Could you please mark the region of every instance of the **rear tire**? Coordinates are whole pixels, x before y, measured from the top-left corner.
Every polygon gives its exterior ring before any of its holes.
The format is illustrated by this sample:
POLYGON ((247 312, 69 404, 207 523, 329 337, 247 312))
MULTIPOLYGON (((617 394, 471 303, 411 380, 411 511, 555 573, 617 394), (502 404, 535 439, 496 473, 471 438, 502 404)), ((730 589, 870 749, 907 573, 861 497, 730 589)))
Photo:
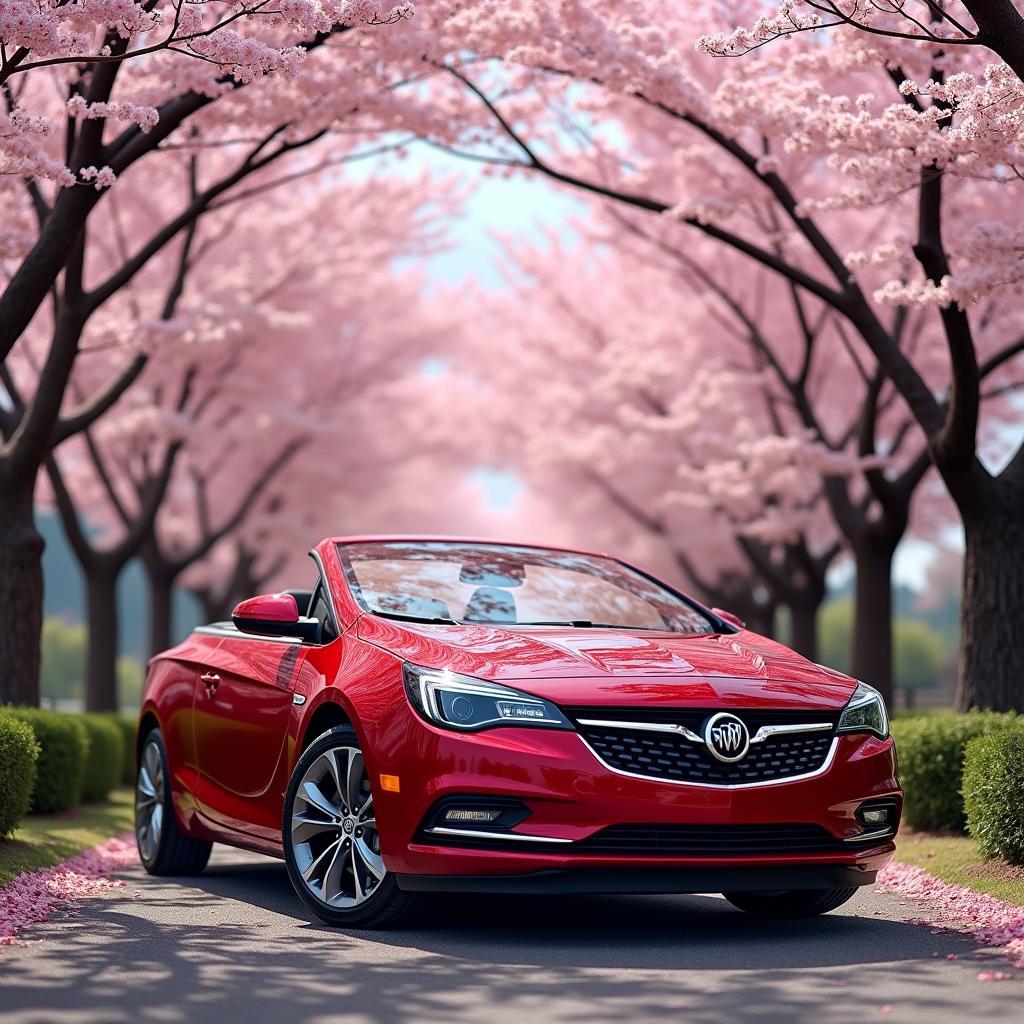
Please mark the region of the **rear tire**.
POLYGON ((321 735, 305 749, 294 768, 285 796, 282 835, 287 871, 296 893, 308 909, 328 925, 350 928, 384 928, 395 924, 422 903, 422 897, 400 891, 393 875, 383 865, 369 780, 356 734, 350 726, 338 726, 321 735))
POLYGON ((829 912, 846 903, 857 892, 856 887, 825 890, 797 890, 773 892, 727 892, 723 894, 728 901, 739 910, 756 916, 774 918, 794 918, 818 916, 829 912))
POLYGON ((148 874, 159 876, 190 876, 200 874, 207 864, 212 848, 212 842, 193 839, 180 833, 174 813, 170 788, 170 774, 166 752, 159 729, 153 729, 145 738, 140 759, 136 788, 135 831, 141 861, 148 874))

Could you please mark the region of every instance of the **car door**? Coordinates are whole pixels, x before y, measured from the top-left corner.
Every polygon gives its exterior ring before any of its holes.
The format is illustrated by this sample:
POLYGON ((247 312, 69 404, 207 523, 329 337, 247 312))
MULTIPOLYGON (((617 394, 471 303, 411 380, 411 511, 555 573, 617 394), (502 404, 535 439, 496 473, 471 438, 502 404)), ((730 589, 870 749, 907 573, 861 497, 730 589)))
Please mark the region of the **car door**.
POLYGON ((276 775, 283 752, 292 705, 291 679, 303 656, 298 643, 240 636, 225 638, 198 681, 194 717, 196 747, 201 776, 199 800, 203 815, 221 826, 244 831, 267 824, 266 797, 276 775))
POLYGON ((201 778, 199 792, 200 811, 211 824, 231 830, 251 833, 274 842, 280 841, 282 795, 287 782, 287 746, 294 696, 311 692, 320 674, 306 661, 312 648, 295 639, 257 636, 229 629, 215 652, 207 656, 196 690, 194 718, 195 743, 201 778))

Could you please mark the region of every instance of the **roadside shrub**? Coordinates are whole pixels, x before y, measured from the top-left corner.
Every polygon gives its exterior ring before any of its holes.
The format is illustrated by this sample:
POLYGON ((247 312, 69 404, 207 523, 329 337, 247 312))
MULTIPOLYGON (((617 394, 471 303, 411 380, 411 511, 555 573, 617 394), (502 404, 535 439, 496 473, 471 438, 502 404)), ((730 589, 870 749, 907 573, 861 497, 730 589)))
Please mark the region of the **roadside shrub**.
POLYGON ((121 778, 124 758, 123 750, 124 744, 121 730, 108 714, 86 714, 79 716, 89 736, 89 749, 86 761, 81 800, 85 802, 100 802, 106 800, 111 790, 117 786, 121 778))
POLYGON ((135 783, 135 766, 134 761, 137 724, 137 719, 132 716, 113 713, 108 715, 110 721, 117 727, 121 734, 123 747, 122 752, 122 764, 120 778, 122 784, 130 785, 135 783))
POLYGON ((897 748, 901 781, 905 791, 904 822, 912 828, 929 830, 944 829, 964 830, 965 816, 962 789, 964 751, 968 743, 977 737, 1004 730, 1016 721, 1016 715, 977 711, 961 715, 949 713, 901 719, 891 723, 897 748))
POLYGON ((0 838, 10 835, 29 810, 36 778, 39 749, 34 733, 30 725, 0 710, 0 838))
POLYGON ((46 813, 65 810, 80 804, 89 741, 87 731, 78 716, 31 708, 12 708, 7 712, 32 727, 39 749, 36 780, 30 809, 32 813, 46 813))
POLYGON ((986 858, 998 857, 1012 864, 1024 865, 1024 727, 1017 727, 973 739, 966 747, 963 787, 968 829, 986 858))

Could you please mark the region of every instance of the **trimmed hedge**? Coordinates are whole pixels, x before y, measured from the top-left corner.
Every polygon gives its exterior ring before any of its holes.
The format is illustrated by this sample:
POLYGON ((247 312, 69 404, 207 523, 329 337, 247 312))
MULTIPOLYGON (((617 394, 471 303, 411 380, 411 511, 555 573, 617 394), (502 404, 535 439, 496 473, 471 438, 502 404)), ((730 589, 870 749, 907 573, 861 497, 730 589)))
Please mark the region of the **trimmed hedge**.
POLYGON ((973 739, 967 746, 963 782, 968 829, 986 858, 998 857, 1012 864, 1024 865, 1024 727, 1017 727, 973 739))
POLYGON ((110 713, 106 716, 118 728, 121 733, 123 744, 122 763, 120 780, 122 784, 133 785, 135 781, 135 748, 137 725, 137 719, 131 716, 114 713, 110 713))
POLYGON ((59 712, 32 708, 11 708, 6 712, 30 725, 40 749, 36 781, 32 796, 31 813, 44 813, 66 810, 80 803, 89 745, 88 735, 80 717, 59 712))
POLYGON ((964 830, 966 820, 962 792, 964 755, 967 744, 973 739, 1007 729, 1017 720, 1013 713, 1004 714, 986 711, 973 711, 962 715, 950 713, 936 714, 893 721, 892 728, 898 754, 900 777, 905 793, 903 821, 912 828, 929 830, 942 829, 964 830))
POLYGON ((85 802, 103 802, 119 783, 122 775, 124 755, 124 742, 120 727, 106 714, 85 713, 79 716, 89 736, 89 749, 86 761, 81 800, 85 802))
POLYGON ((29 810, 36 778, 39 749, 32 726, 0 710, 0 838, 10 835, 29 810))

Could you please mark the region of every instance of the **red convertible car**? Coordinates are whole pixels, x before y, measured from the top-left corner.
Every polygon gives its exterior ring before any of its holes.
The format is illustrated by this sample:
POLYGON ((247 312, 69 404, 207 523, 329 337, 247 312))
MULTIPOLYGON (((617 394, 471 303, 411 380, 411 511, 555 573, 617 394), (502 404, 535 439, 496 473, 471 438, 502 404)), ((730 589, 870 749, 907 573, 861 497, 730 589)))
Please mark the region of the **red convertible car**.
POLYGON ((777 916, 817 915, 837 907, 873 878, 892 854, 903 801, 885 707, 877 691, 750 632, 726 612, 709 610, 642 571, 607 555, 523 545, 403 537, 326 539, 314 549, 313 589, 255 597, 236 606, 232 621, 207 625, 151 662, 139 724, 136 829, 141 860, 152 874, 190 874, 203 870, 215 841, 284 858, 296 891, 307 907, 328 923, 355 927, 387 925, 429 892, 721 893, 741 910, 777 916))

